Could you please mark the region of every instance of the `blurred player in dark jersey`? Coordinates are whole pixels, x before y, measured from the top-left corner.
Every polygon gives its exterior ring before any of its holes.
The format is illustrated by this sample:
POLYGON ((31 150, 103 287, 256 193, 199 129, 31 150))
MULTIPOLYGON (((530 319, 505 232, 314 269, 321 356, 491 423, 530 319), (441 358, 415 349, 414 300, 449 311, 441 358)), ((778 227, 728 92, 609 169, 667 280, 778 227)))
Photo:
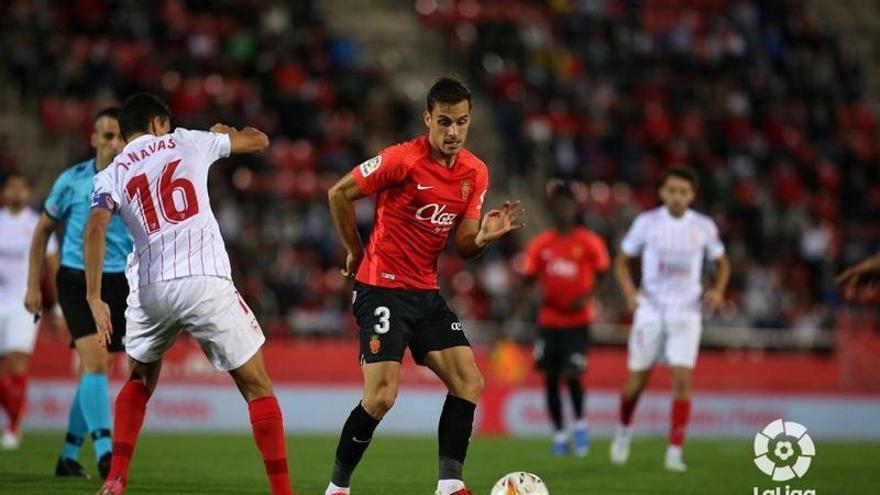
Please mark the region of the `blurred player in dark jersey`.
POLYGON ((565 183, 554 184, 550 192, 549 204, 553 225, 534 238, 526 248, 525 277, 513 313, 516 320, 521 315, 524 304, 536 282, 540 284, 542 298, 538 316, 539 334, 534 350, 537 366, 545 375, 546 402, 554 430, 552 453, 559 456, 569 452, 569 433, 564 429, 559 380, 565 378, 572 403, 574 420, 572 452, 579 457, 589 454, 589 441, 587 423, 583 413, 584 403, 584 391, 581 379, 587 363, 586 356, 589 324, 594 314, 590 298, 597 273, 606 271, 611 264, 605 242, 595 233, 577 224, 577 205, 571 190, 565 183))
POLYGON ((455 250, 464 258, 476 257, 491 242, 522 226, 517 219, 523 211, 519 202, 508 202, 482 216, 481 211, 488 184, 487 166, 464 147, 470 123, 471 95, 457 79, 442 78, 429 90, 424 118, 428 135, 387 148, 343 177, 329 192, 330 209, 347 257, 343 275, 354 279, 353 309, 360 329, 360 357, 364 378, 364 398, 352 411, 343 428, 327 495, 350 494, 350 477, 364 453, 380 420, 392 407, 397 395, 401 360, 407 346, 417 363, 428 367, 443 380, 449 390, 439 422, 439 477, 437 495, 470 495, 462 480, 462 469, 472 430, 475 409, 484 385, 462 324, 437 290, 437 260, 453 230, 455 250), (355 223, 354 201, 375 194, 377 203, 374 228, 365 253, 355 223))

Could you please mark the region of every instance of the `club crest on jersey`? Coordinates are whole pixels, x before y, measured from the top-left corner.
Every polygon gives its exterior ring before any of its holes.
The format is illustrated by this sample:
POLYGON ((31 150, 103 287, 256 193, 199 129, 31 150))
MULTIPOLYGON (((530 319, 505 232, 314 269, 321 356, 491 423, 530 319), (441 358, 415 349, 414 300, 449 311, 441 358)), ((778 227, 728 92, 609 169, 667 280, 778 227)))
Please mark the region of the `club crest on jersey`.
POLYGON ((470 180, 463 180, 460 187, 461 198, 465 200, 469 199, 473 189, 470 180))
POLYGON ((367 177, 379 168, 381 164, 382 159, 381 155, 377 155, 359 165, 360 170, 363 177, 367 177))
POLYGON ((375 355, 380 351, 381 347, 381 341, 377 335, 373 335, 370 339, 369 346, 371 353, 375 355))

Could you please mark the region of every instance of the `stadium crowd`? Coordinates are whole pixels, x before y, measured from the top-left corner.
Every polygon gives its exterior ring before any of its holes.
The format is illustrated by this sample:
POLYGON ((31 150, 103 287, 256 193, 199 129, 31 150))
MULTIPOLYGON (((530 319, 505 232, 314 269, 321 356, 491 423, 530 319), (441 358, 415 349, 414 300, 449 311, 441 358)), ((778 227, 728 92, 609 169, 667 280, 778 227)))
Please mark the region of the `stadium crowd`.
POLYGON ((829 308, 839 303, 832 276, 839 268, 878 248, 880 233, 871 220, 880 206, 880 177, 874 164, 880 155, 876 118, 863 96, 861 69, 844 55, 835 39, 818 31, 805 12, 804 1, 766 2, 755 0, 648 0, 640 3, 617 0, 524 2, 419 0, 414 7, 424 21, 446 33, 457 59, 466 61, 470 73, 492 96, 508 160, 526 177, 562 176, 592 184, 585 192, 586 222, 610 240, 617 240, 635 211, 656 205, 654 183, 661 170, 672 164, 689 164, 702 175, 701 208, 716 219, 727 242, 734 268, 732 295, 740 310, 731 322, 768 328, 793 327, 807 331, 831 324, 829 308))
MULTIPOLYGON (((880 210, 880 181, 872 164, 879 154, 876 121, 863 100, 859 68, 842 56, 834 40, 816 31, 797 2, 724 1, 672 2, 611 0, 499 2, 417 0, 414 8, 426 23, 447 29, 455 55, 492 96, 509 171, 528 179, 556 176, 584 182, 578 189, 586 222, 614 246, 637 211, 655 204, 654 180, 665 166, 679 162, 693 165, 703 177, 701 207, 719 221, 735 267, 730 309, 719 318, 728 324, 814 329, 830 325, 828 309, 838 303, 830 280, 838 267, 878 248, 880 230, 868 220, 880 210)), ((24 94, 37 100, 47 139, 64 132, 83 136, 80 157, 85 157, 93 112, 134 92, 159 89, 174 110, 176 125, 205 129, 216 121, 258 127, 272 136, 272 148, 262 157, 220 161, 212 177, 214 200, 239 286, 272 334, 340 335, 352 327, 348 286, 339 274, 341 252, 327 211, 325 191, 339 176, 383 147, 420 132, 419 111, 391 89, 390 77, 365 62, 356 43, 331 32, 311 1, 217 2, 170 0, 161 3, 17 0, 0 6, 0 42, 6 70, 24 94)), ((503 320, 520 259, 516 254, 525 238, 506 241, 472 265, 451 255, 441 260, 440 281, 461 313, 475 319, 503 320)), ((0 150, 3 165, 53 178, 66 164, 24 164, 0 150)), ((604 321, 618 321, 614 291, 602 291, 599 315, 604 321)), ((358 214, 365 236, 373 214, 366 208, 358 214)), ((493 187, 504 187, 504 178, 494 175, 493 187)))

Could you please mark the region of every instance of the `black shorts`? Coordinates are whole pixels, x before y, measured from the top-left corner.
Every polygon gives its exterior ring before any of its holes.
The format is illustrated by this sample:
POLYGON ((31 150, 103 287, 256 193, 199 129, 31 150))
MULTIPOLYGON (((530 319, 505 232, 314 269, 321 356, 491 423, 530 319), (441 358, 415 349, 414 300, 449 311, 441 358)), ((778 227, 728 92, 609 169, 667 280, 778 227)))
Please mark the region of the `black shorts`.
POLYGON ((537 368, 547 372, 568 372, 581 373, 586 369, 587 361, 586 355, 588 346, 588 324, 569 328, 560 329, 541 328, 539 337, 535 344, 534 351, 537 368))
POLYGON ((455 313, 450 310, 439 291, 395 289, 378 287, 355 282, 352 307, 360 330, 360 357, 362 364, 386 361, 402 361, 404 351, 408 346, 416 363, 423 365, 426 354, 431 351, 442 350, 458 346, 470 346, 462 325, 455 313))
MULTIPOLYGON (((58 270, 56 282, 59 302, 73 341, 85 336, 96 334, 96 325, 86 298, 85 271, 62 267, 58 270)), ((110 307, 113 330, 110 344, 107 348, 112 352, 119 352, 124 351, 124 338, 126 326, 125 313, 129 289, 126 277, 123 273, 104 274, 102 278, 102 298, 110 307)))

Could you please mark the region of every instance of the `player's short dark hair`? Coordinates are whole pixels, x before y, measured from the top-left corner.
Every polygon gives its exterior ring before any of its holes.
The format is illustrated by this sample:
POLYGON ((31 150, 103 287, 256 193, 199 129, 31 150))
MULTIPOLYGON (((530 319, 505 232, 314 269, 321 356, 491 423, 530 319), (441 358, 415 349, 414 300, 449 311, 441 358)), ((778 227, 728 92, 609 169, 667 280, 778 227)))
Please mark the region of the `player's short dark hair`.
POLYGON ((699 179, 697 173, 692 168, 684 166, 674 166, 664 170, 659 181, 659 187, 663 187, 669 178, 674 177, 684 180, 690 183, 695 192, 699 187, 699 179))
POLYGON ((137 133, 147 131, 150 123, 154 118, 159 117, 170 121, 171 117, 171 112, 168 106, 156 95, 149 93, 140 93, 128 97, 123 104, 119 114, 119 119, 120 131, 124 139, 128 139, 128 137, 137 133))
POLYGON ((426 102, 427 112, 431 112, 437 103, 449 104, 451 105, 459 103, 466 100, 470 105, 471 101, 471 91, 459 80, 452 77, 440 77, 433 85, 428 92, 426 102))
POLYGON ((549 186, 548 198, 551 202, 560 199, 566 199, 574 201, 575 199, 574 191, 569 183, 564 181, 557 181, 549 186))
POLYGON ((33 179, 28 175, 21 171, 17 169, 12 170, 7 172, 3 178, 2 182, 2 186, 6 186, 10 180, 15 179, 19 179, 24 181, 28 187, 33 187, 33 179))
POLYGON ((104 117, 108 117, 118 121, 119 117, 120 111, 119 107, 114 106, 112 107, 106 107, 97 112, 92 122, 96 122, 104 117))

